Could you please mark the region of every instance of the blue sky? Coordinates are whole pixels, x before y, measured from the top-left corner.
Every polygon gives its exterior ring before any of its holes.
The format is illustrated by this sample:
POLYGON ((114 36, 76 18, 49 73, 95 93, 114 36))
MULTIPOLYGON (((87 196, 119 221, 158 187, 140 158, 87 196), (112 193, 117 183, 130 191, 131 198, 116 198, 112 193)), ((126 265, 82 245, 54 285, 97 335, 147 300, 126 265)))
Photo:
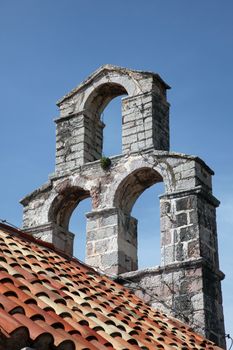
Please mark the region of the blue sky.
MULTIPOLYGON (((226 326, 226 332, 233 334, 232 316, 233 312, 233 260, 232 255, 233 237, 232 233, 233 221, 233 95, 232 81, 233 75, 233 2, 229 0, 189 0, 111 0, 86 1, 71 0, 0 0, 0 74, 1 120, 0 155, 1 159, 0 188, 0 218, 5 219, 17 226, 21 226, 22 210, 19 200, 46 181, 49 173, 54 172, 55 136, 55 125, 52 120, 58 116, 56 101, 78 84, 102 64, 109 63, 134 69, 156 71, 172 88, 168 94, 168 99, 171 104, 170 121, 171 139, 171 150, 200 156, 216 173, 213 180, 213 194, 222 202, 217 212, 221 270, 227 275, 223 285, 226 326)), ((163 188, 156 186, 144 193, 136 203, 133 213, 139 220, 139 249, 141 266, 159 264, 158 194, 163 193, 163 188), (156 235, 152 229, 157 226, 156 235), (154 247, 151 251, 152 240, 154 247)), ((105 134, 105 152, 108 156, 119 152, 120 138, 112 141, 113 130, 120 129, 120 99, 115 99, 106 110, 104 116, 109 129, 105 134)), ((72 218, 71 226, 83 243, 84 233, 84 212, 90 210, 88 201, 82 203, 72 218)), ((82 258, 83 244, 76 242, 76 253, 82 258)))

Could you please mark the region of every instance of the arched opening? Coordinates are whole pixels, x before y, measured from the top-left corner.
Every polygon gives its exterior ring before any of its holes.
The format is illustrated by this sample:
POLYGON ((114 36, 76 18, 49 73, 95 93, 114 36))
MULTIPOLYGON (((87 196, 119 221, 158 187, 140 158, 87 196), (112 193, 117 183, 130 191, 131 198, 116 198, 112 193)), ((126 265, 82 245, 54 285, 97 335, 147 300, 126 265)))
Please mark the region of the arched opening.
POLYGON ((117 190, 115 194, 114 203, 116 207, 121 208, 122 211, 127 214, 130 214, 135 203, 138 197, 148 188, 155 184, 163 181, 162 176, 154 169, 150 167, 144 167, 137 169, 132 172, 122 181, 117 190))
POLYGON ((86 243, 86 213, 91 211, 92 206, 91 199, 92 198, 86 198, 79 203, 72 213, 69 223, 69 231, 70 231, 75 234, 74 245, 74 256, 81 260, 81 261, 85 261, 86 243))
POLYGON ((90 197, 90 193, 82 188, 77 186, 70 186, 66 181, 60 185, 57 189, 58 194, 54 200, 49 211, 48 216, 49 221, 54 223, 59 226, 65 230, 68 230, 70 218, 74 210, 81 201, 89 197, 90 197))
POLYGON ((54 200, 49 211, 48 217, 49 221, 53 223, 56 227, 56 232, 72 232, 75 236, 74 255, 78 257, 80 260, 84 261, 85 255, 86 231, 86 222, 85 213, 91 211, 91 203, 90 192, 80 187, 76 186, 70 186, 65 180, 57 189, 58 194, 54 200))
POLYGON ((111 82, 110 83, 106 83, 99 86, 93 91, 87 99, 84 105, 85 112, 90 121, 89 127, 91 136, 90 151, 93 155, 95 161, 103 156, 109 156, 123 153, 122 152, 121 139, 122 141, 122 133, 121 129, 122 123, 121 100, 122 95, 128 95, 126 90, 122 85, 111 82))
POLYGON ((122 153, 122 129, 121 106, 121 96, 113 99, 108 105, 103 112, 101 116, 101 120, 105 126, 103 130, 103 142, 102 155, 107 156, 117 155, 122 153))
POLYGON ((124 95, 128 95, 126 89, 121 85, 116 83, 110 82, 112 83, 105 83, 97 87, 91 94, 86 101, 85 105, 84 106, 85 110, 89 110, 87 111, 92 114, 93 119, 98 118, 99 118, 102 113, 111 100, 118 96, 124 95))
POLYGON ((115 196, 114 202, 117 208, 120 208, 126 215, 134 217, 138 220, 137 229, 134 234, 137 236, 137 247, 136 252, 137 256, 135 259, 138 263, 138 268, 143 268, 160 264, 160 205, 158 196, 164 192, 163 185, 163 180, 161 175, 157 171, 152 168, 144 167, 134 171, 123 180, 118 189, 115 196))
POLYGON ((160 264, 161 257, 160 250, 161 252, 160 223, 160 204, 159 197, 164 191, 164 187, 163 183, 158 183, 153 185, 144 191, 139 197, 136 201, 133 207, 132 212, 132 216, 138 220, 137 233, 138 231, 138 268, 141 269, 149 267, 153 267, 160 264))

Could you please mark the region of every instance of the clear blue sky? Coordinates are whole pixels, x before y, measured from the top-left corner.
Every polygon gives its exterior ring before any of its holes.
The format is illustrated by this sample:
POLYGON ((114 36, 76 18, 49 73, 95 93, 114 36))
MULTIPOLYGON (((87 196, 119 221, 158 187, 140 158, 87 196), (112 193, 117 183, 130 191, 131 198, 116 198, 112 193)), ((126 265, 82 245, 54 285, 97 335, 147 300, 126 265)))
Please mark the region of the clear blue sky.
MULTIPOLYGON (((101 65, 108 63, 138 69, 158 72, 172 88, 168 95, 171 106, 171 150, 201 156, 216 173, 213 182, 214 195, 222 202, 217 212, 221 270, 227 274, 223 285, 226 327, 226 332, 233 334, 232 316, 233 312, 233 151, 233 86, 233 0, 189 0, 97 0, 14 0, 0 0, 0 71, 1 123, 0 152, 1 157, 0 206, 0 217, 21 226, 22 209, 18 202, 24 196, 45 182, 49 173, 54 172, 55 134, 55 125, 52 120, 59 115, 55 102, 79 83, 101 65)), ((136 204, 133 214, 139 218, 140 252, 140 266, 158 264, 158 231, 156 238, 152 238, 153 217, 158 207, 157 194, 163 191, 162 187, 157 187, 145 192, 136 204), (156 247, 150 250, 152 239, 156 247)), ((107 141, 112 138, 112 129, 119 126, 120 103, 119 99, 112 102, 105 112, 105 120, 110 130, 106 134, 105 152, 109 155, 119 152, 119 138, 114 143, 107 141)), ((77 225, 77 232, 84 231, 83 211, 89 210, 88 203, 83 203, 72 219, 72 230, 77 225)), ((77 242, 76 249, 77 254, 82 255, 77 242)))

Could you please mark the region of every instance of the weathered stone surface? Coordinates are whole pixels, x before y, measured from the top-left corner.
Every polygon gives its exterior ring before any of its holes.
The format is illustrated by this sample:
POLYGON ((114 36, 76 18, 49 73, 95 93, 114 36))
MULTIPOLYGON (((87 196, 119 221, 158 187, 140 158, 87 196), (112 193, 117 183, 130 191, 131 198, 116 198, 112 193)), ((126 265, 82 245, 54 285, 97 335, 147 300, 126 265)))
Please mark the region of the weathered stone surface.
POLYGON ((188 323, 196 330, 224 347, 225 345, 221 289, 220 281, 225 276, 219 271, 215 207, 220 203, 212 195, 211 179, 213 172, 200 158, 169 151, 169 104, 166 99, 166 91, 168 87, 157 74, 137 71, 106 65, 98 70, 83 83, 59 101, 60 115, 56 122, 56 170, 47 183, 23 199, 24 212, 23 217, 23 229, 38 237, 53 243, 56 247, 72 257, 73 249, 73 235, 69 230, 69 222, 71 214, 80 201, 88 197, 92 198, 92 211, 87 214, 87 229, 86 262, 92 266, 110 274, 118 275, 121 282, 131 288, 147 302, 188 323), (143 191, 154 184, 164 181, 165 192, 160 198, 161 214, 161 267, 142 270, 138 270, 137 251, 137 219, 130 215, 135 202, 143 191), (102 169, 100 159, 102 154, 103 132, 104 125, 99 117, 107 105, 115 96, 129 95, 122 99, 122 154, 111 158, 111 165, 107 170, 102 169))

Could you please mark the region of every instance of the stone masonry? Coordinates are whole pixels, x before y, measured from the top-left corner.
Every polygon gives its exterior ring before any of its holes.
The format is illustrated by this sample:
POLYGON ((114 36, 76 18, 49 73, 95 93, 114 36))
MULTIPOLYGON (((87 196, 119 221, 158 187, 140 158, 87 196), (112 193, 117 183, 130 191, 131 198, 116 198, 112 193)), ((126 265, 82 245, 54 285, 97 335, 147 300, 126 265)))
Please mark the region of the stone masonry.
POLYGON ((219 269, 216 223, 216 207, 220 204, 212 194, 211 177, 214 173, 200 158, 169 151, 169 104, 166 98, 166 91, 169 87, 157 74, 126 69, 109 65, 105 65, 96 71, 81 84, 57 103, 61 113, 56 121, 56 168, 46 184, 24 198, 21 202, 24 206, 23 223, 24 230, 53 244, 68 256, 72 256, 74 234, 69 231, 69 221, 73 211, 82 199, 92 197, 92 211, 87 214, 86 251, 86 263, 116 277, 122 283, 135 290, 137 294, 147 302, 188 323, 196 330, 225 348, 225 338, 221 288, 221 280, 225 277, 219 269), (143 191, 154 184, 164 181, 165 193, 160 197, 161 211, 161 263, 159 267, 138 270, 137 255, 137 220, 130 215, 135 202, 143 191), (100 117, 104 109, 113 98, 122 95, 128 95, 122 99, 122 154, 111 158, 111 165, 106 169, 102 169, 101 162, 104 125, 100 117))

